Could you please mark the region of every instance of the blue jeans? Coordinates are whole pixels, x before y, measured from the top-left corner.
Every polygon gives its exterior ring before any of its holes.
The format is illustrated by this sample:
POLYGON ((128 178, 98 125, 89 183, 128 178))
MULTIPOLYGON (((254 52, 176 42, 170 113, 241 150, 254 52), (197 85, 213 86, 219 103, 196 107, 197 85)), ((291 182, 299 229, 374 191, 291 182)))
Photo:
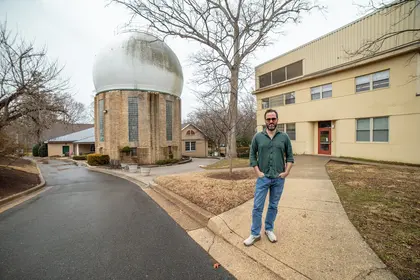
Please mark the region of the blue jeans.
POLYGON ((265 221, 265 230, 272 231, 274 226, 274 222, 276 218, 278 210, 278 204, 282 194, 284 186, 285 181, 282 177, 271 179, 266 177, 262 177, 257 179, 254 197, 254 205, 252 213, 252 219, 251 234, 255 236, 260 235, 262 223, 262 215, 267 194, 268 191, 270 191, 269 198, 269 202, 268 209, 265 221))

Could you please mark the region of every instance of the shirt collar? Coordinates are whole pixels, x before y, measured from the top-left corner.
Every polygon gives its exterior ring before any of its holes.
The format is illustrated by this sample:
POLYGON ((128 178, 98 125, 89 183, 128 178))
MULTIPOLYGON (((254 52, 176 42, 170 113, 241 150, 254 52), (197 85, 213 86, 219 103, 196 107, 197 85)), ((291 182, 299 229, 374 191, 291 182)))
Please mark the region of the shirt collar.
MULTIPOLYGON (((266 128, 264 129, 263 129, 262 133, 269 137, 268 133, 267 132, 267 128, 266 128)), ((280 134, 280 132, 276 130, 276 132, 273 137, 273 138, 278 134, 280 134)))

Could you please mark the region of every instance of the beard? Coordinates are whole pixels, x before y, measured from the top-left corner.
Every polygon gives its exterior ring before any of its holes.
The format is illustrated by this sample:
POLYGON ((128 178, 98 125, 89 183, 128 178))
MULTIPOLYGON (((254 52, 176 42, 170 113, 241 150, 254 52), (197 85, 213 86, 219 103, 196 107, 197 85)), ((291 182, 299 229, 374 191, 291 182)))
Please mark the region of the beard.
POLYGON ((268 130, 272 131, 276 130, 277 124, 276 124, 270 123, 272 124, 268 124, 267 127, 268 130))

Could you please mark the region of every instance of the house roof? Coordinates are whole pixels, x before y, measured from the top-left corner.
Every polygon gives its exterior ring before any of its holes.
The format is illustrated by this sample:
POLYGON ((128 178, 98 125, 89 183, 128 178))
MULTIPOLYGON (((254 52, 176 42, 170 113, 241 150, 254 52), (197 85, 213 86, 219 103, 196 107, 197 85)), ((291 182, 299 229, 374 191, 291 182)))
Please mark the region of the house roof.
POLYGON ((208 138, 208 136, 199 128, 195 125, 191 123, 189 123, 184 126, 183 127, 181 130, 181 131, 185 129, 189 126, 193 126, 194 127, 199 131, 206 137, 208 138))
POLYGON ((93 143, 91 144, 95 143, 95 136, 93 135, 94 136, 90 136, 86 138, 75 141, 73 142, 76 143, 93 143))
POLYGON ((94 127, 72 133, 61 136, 47 140, 46 142, 48 143, 61 142, 81 142, 85 143, 89 142, 95 142, 95 136, 94 127), (93 139, 92 141, 88 141, 86 140, 90 140, 93 139))
POLYGON ((42 137, 42 139, 50 139, 55 138, 72 133, 84 130, 90 128, 94 127, 94 125, 92 124, 70 124, 58 123, 54 123, 51 127, 51 128, 43 132, 42 137))

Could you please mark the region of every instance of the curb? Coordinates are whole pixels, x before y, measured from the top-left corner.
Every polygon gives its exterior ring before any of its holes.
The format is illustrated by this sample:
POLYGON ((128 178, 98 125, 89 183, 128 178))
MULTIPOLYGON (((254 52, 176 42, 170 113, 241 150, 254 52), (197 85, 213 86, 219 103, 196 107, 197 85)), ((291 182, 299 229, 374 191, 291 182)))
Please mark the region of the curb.
POLYGON ((38 175, 40 179, 40 184, 27 190, 21 192, 7 197, 2 199, 0 199, 0 206, 2 206, 8 203, 21 197, 36 191, 43 188, 43 186, 44 188, 46 183, 38 165, 37 162, 32 159, 28 158, 24 158, 28 160, 29 160, 35 164, 37 168, 38 172, 38 175))
POLYGON ((243 253, 246 256, 280 277, 286 279, 308 280, 309 278, 266 253, 256 246, 244 247, 243 244, 243 239, 227 226, 224 220, 218 215, 214 215, 211 213, 182 197, 169 190, 165 189, 153 182, 150 185, 151 188, 168 200, 172 202, 183 210, 189 216, 194 220, 217 236, 221 238, 243 253))
POLYGON ((153 182, 150 185, 151 188, 160 194, 168 200, 172 202, 185 211, 185 213, 201 225, 201 226, 206 227, 210 219, 215 216, 215 215, 200 207, 186 199, 169 190, 166 189, 153 182))
POLYGON ((335 158, 330 158, 329 162, 330 161, 342 163, 355 164, 363 165, 382 166, 389 167, 402 168, 406 168, 419 169, 420 165, 414 164, 402 164, 404 163, 399 164, 383 162, 377 162, 369 161, 357 160, 342 158, 337 158, 339 157, 335 158))
POLYGON ((104 173, 127 180, 143 188, 151 188, 166 199, 170 201, 176 205, 180 208, 190 217, 202 226, 207 228, 208 221, 216 215, 211 213, 182 197, 169 190, 163 188, 157 184, 153 181, 150 183, 146 183, 142 181, 126 175, 122 174, 115 173, 115 172, 97 168, 86 164, 87 169, 95 172, 104 173))
POLYGON ((243 253, 247 257, 253 260, 270 271, 282 278, 290 279, 307 280, 308 278, 271 256, 255 246, 245 247, 241 247, 243 240, 234 232, 230 229, 221 217, 213 214, 171 191, 160 186, 153 181, 148 184, 128 176, 97 168, 87 165, 86 167, 90 170, 111 175, 125 179, 138 185, 141 187, 148 187, 153 190, 167 200, 173 203, 181 209, 186 214, 204 228, 208 228, 212 233, 221 238, 243 253))
POLYGON ((94 167, 91 166, 86 163, 85 165, 87 169, 95 172, 102 173, 103 173, 124 179, 133 183, 137 185, 142 188, 150 187, 145 183, 132 177, 121 174, 117 174, 111 171, 104 170, 94 167))

